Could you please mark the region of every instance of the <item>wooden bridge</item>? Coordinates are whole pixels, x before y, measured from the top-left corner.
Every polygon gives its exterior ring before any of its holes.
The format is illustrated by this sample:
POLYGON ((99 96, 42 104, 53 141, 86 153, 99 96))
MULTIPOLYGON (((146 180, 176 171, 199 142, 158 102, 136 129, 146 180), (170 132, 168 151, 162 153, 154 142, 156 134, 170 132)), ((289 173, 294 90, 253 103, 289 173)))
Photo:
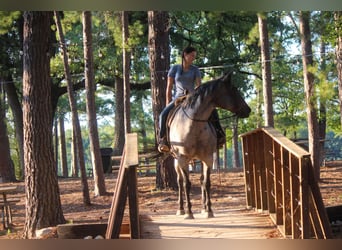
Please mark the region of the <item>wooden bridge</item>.
POLYGON ((141 223, 141 238, 146 239, 258 239, 279 238, 283 238, 274 224, 266 213, 262 214, 251 209, 237 208, 218 211, 215 210, 215 217, 210 219, 204 218, 199 214, 198 215, 194 214, 195 219, 191 220, 184 220, 183 216, 178 216, 174 214, 157 215, 147 216, 149 217, 142 216, 141 223))
POLYGON ((139 214, 136 185, 137 147, 134 146, 136 153, 126 149, 122 162, 114 196, 106 234, 106 238, 120 238, 120 227, 122 223, 126 199, 128 197, 129 208, 130 238, 169 239, 194 238, 256 239, 275 238, 291 238, 296 239, 319 238, 332 238, 331 230, 318 185, 314 179, 308 153, 272 128, 262 128, 242 135, 246 202, 246 208, 227 209, 215 212, 215 218, 205 219, 195 215, 196 220, 185 220, 181 217, 169 214, 144 216, 139 214), (126 159, 128 150, 133 155, 135 159, 126 159))

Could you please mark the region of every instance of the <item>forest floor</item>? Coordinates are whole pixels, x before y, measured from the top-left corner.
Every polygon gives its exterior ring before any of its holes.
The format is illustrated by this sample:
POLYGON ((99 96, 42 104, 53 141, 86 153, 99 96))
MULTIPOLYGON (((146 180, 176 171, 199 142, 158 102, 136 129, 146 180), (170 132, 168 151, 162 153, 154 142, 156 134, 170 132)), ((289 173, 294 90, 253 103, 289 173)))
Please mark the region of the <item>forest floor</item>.
MULTIPOLYGON (((109 195, 94 197, 92 192, 94 185, 92 178, 89 178, 88 182, 91 195, 92 206, 84 206, 82 196, 80 179, 70 178, 60 178, 59 183, 62 207, 64 216, 68 223, 107 223, 108 219, 115 186, 116 178, 116 174, 106 174, 106 187, 109 195)), ((213 210, 217 209, 246 208, 244 174, 242 169, 234 169, 234 170, 215 172, 211 174, 212 188, 212 196, 213 210)), ((138 176, 138 187, 139 211, 141 216, 146 216, 157 213, 174 214, 177 208, 177 192, 172 190, 155 191, 155 176, 138 176)), ((342 161, 332 162, 321 168, 321 180, 319 184, 325 207, 338 205, 342 205, 342 161)), ((18 185, 18 191, 14 194, 9 195, 12 198, 18 198, 21 200, 13 206, 13 224, 10 229, 4 230, 0 224, 0 239, 18 239, 22 237, 22 233, 25 221, 25 209, 24 186, 23 182, 0 184, 1 185, 18 185)), ((200 207, 200 194, 199 173, 191 173, 192 187, 192 195, 193 207, 200 207)), ((50 237, 56 237, 53 233, 50 237)), ((277 234, 272 237, 277 237, 277 234)))

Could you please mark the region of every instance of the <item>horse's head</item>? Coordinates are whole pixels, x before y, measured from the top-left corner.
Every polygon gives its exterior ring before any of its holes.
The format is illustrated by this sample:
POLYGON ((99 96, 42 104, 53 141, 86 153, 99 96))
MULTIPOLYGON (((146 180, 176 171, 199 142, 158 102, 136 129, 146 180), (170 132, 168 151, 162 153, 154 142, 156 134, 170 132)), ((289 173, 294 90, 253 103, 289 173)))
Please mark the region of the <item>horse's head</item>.
POLYGON ((217 80, 219 85, 221 85, 220 89, 219 87, 219 92, 217 96, 214 101, 218 107, 229 110, 230 111, 234 113, 240 118, 246 118, 250 115, 251 109, 245 101, 242 96, 238 90, 232 83, 232 73, 228 73, 222 77, 217 80))

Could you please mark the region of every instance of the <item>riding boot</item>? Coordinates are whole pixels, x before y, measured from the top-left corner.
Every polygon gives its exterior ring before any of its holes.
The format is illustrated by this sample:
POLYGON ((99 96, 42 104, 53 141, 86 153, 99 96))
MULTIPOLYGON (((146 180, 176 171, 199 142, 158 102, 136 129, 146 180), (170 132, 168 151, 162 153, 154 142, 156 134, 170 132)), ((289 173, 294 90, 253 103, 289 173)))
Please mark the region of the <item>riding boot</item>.
POLYGON ((166 138, 164 137, 159 140, 158 151, 162 153, 169 152, 170 150, 169 145, 166 138))

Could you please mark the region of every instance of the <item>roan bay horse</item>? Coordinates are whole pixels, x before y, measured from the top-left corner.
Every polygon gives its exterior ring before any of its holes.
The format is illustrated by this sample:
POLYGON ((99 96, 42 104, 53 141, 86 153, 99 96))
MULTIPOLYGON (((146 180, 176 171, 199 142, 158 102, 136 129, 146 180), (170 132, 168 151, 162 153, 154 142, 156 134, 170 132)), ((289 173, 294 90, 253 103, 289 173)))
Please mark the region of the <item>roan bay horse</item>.
POLYGON ((185 215, 185 219, 194 219, 191 208, 190 195, 191 184, 189 178, 189 172, 188 168, 190 160, 197 159, 202 161, 201 188, 202 190, 202 212, 206 218, 213 217, 213 212, 211 208, 210 193, 210 175, 211 169, 217 157, 217 139, 215 130, 212 125, 208 120, 211 114, 216 107, 228 110, 234 113, 237 117, 244 118, 249 116, 251 110, 231 81, 232 73, 228 73, 221 78, 207 82, 198 87, 192 94, 187 95, 183 102, 176 106, 175 110, 170 112, 168 121, 169 131, 170 152, 175 159, 175 166, 179 191, 179 200, 178 198, 179 208, 176 215, 185 215), (186 210, 184 210, 183 197, 183 192, 185 193, 186 205, 186 210))

